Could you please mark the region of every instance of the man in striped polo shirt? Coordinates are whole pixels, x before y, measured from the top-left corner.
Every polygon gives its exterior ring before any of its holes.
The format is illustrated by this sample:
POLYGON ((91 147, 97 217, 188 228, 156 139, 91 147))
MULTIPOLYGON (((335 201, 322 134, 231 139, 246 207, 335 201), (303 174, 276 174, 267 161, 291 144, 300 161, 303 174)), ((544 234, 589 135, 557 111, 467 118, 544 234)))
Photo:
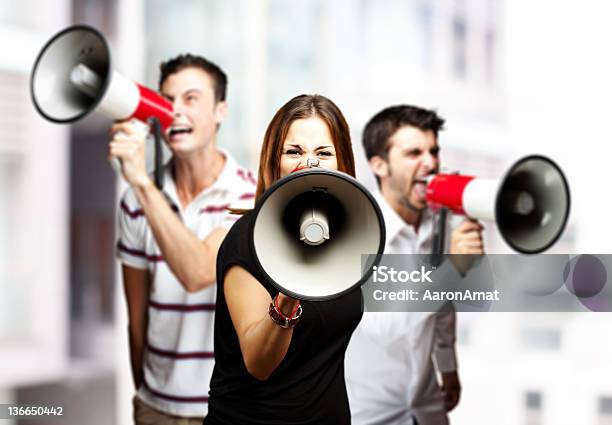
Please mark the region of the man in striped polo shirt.
POLYGON ((256 182, 252 173, 240 167, 228 152, 218 149, 216 143, 217 131, 227 112, 226 96, 227 76, 218 66, 200 56, 182 55, 161 64, 160 92, 173 103, 174 120, 164 137, 174 156, 164 170, 163 191, 157 189, 145 169, 144 148, 146 134, 128 122, 117 123, 112 127, 113 138, 109 146, 109 154, 121 160, 123 176, 130 186, 121 199, 119 211, 120 236, 117 247, 122 266, 124 286, 128 307, 131 362, 134 381, 137 391, 134 401, 134 419, 136 424, 200 424, 207 411, 209 383, 214 364, 213 341, 213 323, 216 297, 215 266, 217 251, 228 230, 238 217, 229 214, 227 207, 252 208, 256 182))

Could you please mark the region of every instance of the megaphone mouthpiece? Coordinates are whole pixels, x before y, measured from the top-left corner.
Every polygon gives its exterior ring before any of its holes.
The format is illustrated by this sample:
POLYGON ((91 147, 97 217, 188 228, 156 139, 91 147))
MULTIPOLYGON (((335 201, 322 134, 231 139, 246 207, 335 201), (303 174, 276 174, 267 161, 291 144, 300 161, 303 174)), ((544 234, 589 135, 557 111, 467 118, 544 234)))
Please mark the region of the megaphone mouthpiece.
POLYGON ((529 192, 525 191, 509 191, 502 194, 503 198, 501 202, 503 202, 507 207, 510 212, 520 215, 526 216, 533 212, 535 208, 535 201, 533 196, 529 192))
POLYGON ((320 245, 330 238, 327 214, 322 210, 313 206, 314 207, 307 208, 302 214, 300 221, 301 222, 300 229, 300 239, 309 245, 320 245))

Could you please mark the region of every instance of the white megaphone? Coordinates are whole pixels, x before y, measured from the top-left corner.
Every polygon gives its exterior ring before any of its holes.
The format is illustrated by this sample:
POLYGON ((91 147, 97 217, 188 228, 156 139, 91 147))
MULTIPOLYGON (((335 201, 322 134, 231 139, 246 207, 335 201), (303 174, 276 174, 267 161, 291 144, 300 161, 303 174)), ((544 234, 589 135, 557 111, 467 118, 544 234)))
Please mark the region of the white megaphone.
MULTIPOLYGON (((45 44, 38 56, 32 70, 30 84, 31 97, 37 111, 47 120, 57 123, 70 123, 80 120, 94 110, 98 110, 108 117, 114 120, 136 119, 146 123, 155 118, 159 123, 160 131, 164 131, 173 121, 172 104, 157 93, 124 77, 112 69, 110 49, 103 35, 95 29, 88 26, 78 25, 66 28, 55 35, 45 44)), ((161 161, 161 145, 158 139, 156 147, 156 175, 161 161)))
POLYGON ((379 263, 385 245, 385 229, 383 217, 379 207, 369 191, 353 178, 345 173, 319 168, 308 168, 293 173, 279 180, 266 191, 255 207, 254 218, 249 237, 257 268, 277 289, 285 294, 301 300, 330 300, 346 294, 366 281, 372 272, 372 267, 379 263))
POLYGON ((504 240, 515 250, 521 253, 532 254, 541 252, 549 248, 561 236, 568 219, 570 207, 570 195, 568 183, 560 168, 548 157, 533 155, 522 158, 513 164, 502 179, 484 179, 471 176, 448 174, 436 174, 428 183, 426 195, 428 204, 435 210, 444 207, 453 212, 474 218, 495 221, 504 240))

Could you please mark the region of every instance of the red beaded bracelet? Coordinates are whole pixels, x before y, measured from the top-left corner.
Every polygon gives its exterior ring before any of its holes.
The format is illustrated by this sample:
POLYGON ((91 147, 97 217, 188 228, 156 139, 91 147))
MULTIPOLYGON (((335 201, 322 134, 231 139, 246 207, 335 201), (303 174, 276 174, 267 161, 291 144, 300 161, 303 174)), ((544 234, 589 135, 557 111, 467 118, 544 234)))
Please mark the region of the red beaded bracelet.
POLYGON ((301 306, 301 302, 300 304, 299 300, 296 306, 289 316, 285 316, 280 307, 278 303, 278 293, 274 298, 274 305, 278 311, 281 316, 285 319, 289 320, 293 318, 298 310, 301 306))
POLYGON ((278 304, 278 294, 270 304, 269 311, 269 315, 273 321, 275 323, 285 329, 293 326, 300 320, 302 313, 302 309, 300 301, 292 312, 290 316, 286 316, 281 310, 278 304))

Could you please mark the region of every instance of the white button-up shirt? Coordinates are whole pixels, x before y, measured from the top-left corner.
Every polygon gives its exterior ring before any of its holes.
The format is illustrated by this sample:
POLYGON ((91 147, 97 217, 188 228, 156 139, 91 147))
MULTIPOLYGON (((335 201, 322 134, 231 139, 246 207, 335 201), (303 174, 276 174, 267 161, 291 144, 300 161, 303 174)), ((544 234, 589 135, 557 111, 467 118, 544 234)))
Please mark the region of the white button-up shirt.
MULTIPOLYGON (((447 425, 448 421, 436 373, 456 370, 454 345, 455 339, 455 311, 447 312, 366 312, 352 337, 346 355, 345 367, 348 396, 354 425, 401 425, 412 424, 412 416, 416 417, 420 425, 447 425)), ((431 210, 424 210, 418 233, 412 225, 406 224, 384 199, 379 192, 375 196, 383 213, 387 236, 384 254, 414 254, 431 252, 433 223, 431 210)))

